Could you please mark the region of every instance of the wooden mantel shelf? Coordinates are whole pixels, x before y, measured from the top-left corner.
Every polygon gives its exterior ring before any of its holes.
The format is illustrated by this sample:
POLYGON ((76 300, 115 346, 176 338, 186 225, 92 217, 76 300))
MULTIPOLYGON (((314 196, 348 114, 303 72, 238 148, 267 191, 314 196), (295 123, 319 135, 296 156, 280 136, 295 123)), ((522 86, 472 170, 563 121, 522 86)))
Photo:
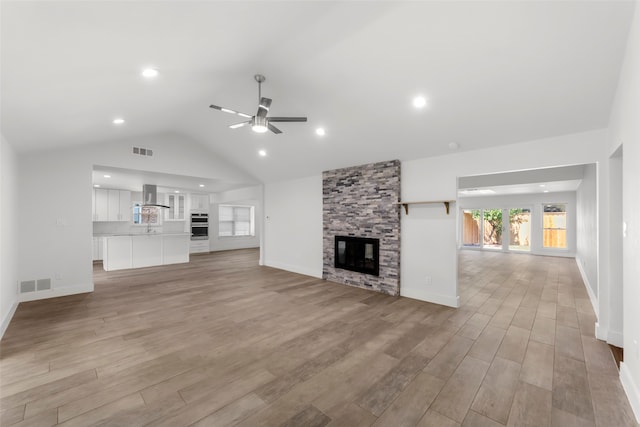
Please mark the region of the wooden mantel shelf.
POLYGON ((406 214, 408 215, 409 211, 409 205, 416 204, 435 204, 440 203, 444 204, 446 213, 448 216, 449 212, 450 203, 454 203, 456 201, 452 200, 443 200, 439 201, 427 201, 405 202, 398 202, 397 205, 402 205, 404 208, 406 214))

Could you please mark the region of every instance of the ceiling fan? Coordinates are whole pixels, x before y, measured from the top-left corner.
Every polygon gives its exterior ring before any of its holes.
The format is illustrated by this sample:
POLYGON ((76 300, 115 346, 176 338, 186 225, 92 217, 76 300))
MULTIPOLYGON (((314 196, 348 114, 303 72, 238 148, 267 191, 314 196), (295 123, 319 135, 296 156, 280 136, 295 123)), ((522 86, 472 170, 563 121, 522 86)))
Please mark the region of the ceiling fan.
POLYGON ((250 124, 253 131, 259 133, 263 133, 270 130, 276 134, 283 132, 272 124, 274 122, 306 122, 308 117, 269 117, 267 116, 272 100, 272 99, 261 96, 261 84, 266 80, 265 75, 257 74, 253 77, 258 83, 258 97, 259 103, 257 113, 252 116, 248 114, 211 104, 210 108, 216 109, 231 114, 235 114, 250 120, 245 121, 228 126, 233 129, 243 127, 250 124))

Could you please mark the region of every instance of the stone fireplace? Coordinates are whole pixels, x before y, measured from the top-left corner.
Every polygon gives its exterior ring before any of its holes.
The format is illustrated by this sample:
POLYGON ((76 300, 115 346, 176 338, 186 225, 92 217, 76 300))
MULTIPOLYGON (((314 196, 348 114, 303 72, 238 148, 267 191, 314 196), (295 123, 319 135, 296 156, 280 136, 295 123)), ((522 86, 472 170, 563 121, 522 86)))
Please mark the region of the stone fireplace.
POLYGON ((323 172, 323 278, 331 281, 373 290, 392 295, 399 295, 400 283, 400 208, 397 204, 400 199, 400 160, 388 161, 323 172))

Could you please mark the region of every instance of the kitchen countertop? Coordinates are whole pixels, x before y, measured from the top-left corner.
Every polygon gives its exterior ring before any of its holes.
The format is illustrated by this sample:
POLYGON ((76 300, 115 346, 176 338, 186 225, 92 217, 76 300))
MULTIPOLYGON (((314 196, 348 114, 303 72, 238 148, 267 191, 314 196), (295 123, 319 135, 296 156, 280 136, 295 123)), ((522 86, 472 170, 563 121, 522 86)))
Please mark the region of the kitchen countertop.
POLYGON ((135 236, 159 236, 180 235, 189 235, 192 233, 184 232, 170 232, 166 233, 160 232, 154 232, 148 233, 142 232, 140 233, 119 233, 97 234, 93 234, 93 237, 112 237, 135 236))

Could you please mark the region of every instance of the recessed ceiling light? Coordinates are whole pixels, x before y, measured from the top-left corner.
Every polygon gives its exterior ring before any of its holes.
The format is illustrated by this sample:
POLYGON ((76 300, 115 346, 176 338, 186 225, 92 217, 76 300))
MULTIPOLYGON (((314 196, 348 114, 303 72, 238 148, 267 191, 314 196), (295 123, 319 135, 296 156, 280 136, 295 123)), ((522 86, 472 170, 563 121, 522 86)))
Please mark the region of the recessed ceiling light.
POLYGON ((413 99, 413 103, 414 107, 418 108, 422 108, 426 106, 427 102, 426 98, 422 96, 417 96, 413 99))
POLYGON ((117 118, 113 120, 113 124, 120 125, 125 123, 125 120, 121 118, 117 118))
POLYGON ((97 184, 92 185, 97 188, 100 187, 100 186, 101 185, 97 184))
POLYGON ((203 184, 199 184, 200 189, 201 188, 205 187, 205 185, 203 184))
POLYGON ((543 188, 547 185, 544 184, 540 184, 539 186, 543 188))
POLYGON ((157 76, 159 71, 153 68, 146 68, 141 73, 143 77, 148 78, 153 78, 157 76))
POLYGON ((176 193, 180 193, 181 192, 177 190, 173 191, 176 193))
POLYGON ((323 136, 325 135, 325 131, 324 128, 317 128, 315 132, 318 136, 323 136))
POLYGON ((549 192, 549 190, 545 190, 542 192, 547 193, 549 192))
POLYGON ((259 150, 258 154, 263 157, 265 157, 267 154, 266 150, 259 150))
POLYGON ((106 174, 102 176, 105 178, 111 178, 111 175, 108 175, 106 174))

